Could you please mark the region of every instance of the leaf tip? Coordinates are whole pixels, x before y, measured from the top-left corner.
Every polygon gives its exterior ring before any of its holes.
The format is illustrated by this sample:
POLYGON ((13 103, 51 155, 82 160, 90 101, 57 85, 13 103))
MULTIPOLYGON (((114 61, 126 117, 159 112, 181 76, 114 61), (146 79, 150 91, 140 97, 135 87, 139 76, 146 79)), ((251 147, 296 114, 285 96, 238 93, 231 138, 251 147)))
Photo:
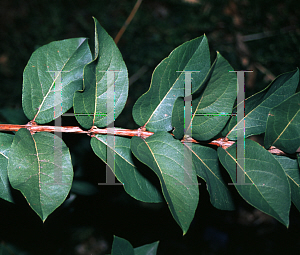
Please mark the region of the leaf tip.
POLYGON ((284 224, 288 230, 289 226, 289 218, 286 218, 288 219, 284 222, 284 224))

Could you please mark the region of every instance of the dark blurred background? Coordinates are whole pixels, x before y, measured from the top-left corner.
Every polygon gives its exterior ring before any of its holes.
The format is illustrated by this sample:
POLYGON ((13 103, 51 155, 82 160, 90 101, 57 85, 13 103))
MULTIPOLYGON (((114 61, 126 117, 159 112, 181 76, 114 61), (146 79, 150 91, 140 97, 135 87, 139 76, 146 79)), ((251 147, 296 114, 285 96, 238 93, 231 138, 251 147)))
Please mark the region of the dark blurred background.
MULTIPOLYGON (((238 209, 233 212, 220 211, 212 207, 204 183, 200 187, 200 200, 196 215, 188 233, 184 236, 171 215, 166 205, 154 205, 138 202, 125 193, 121 186, 98 186, 98 182, 105 182, 105 165, 93 153, 89 145, 89 138, 76 135, 64 135, 63 139, 70 148, 75 174, 75 182, 68 200, 53 213, 43 224, 19 193, 15 191, 17 205, 0 200, 0 254, 54 254, 100 255, 109 253, 114 235, 125 238, 135 247, 160 240, 158 254, 265 254, 293 254, 300 251, 300 214, 292 205, 290 217, 290 225, 288 229, 272 218, 251 207, 242 200, 232 186, 230 187, 238 209)), ((155 1, 144 0, 118 44, 129 72, 130 80, 129 97, 124 111, 114 125, 126 128, 136 128, 131 115, 131 109, 136 99, 148 90, 153 70, 174 48, 187 41, 206 34, 209 42, 212 60, 216 57, 217 50, 229 61, 234 70, 254 70, 246 75, 246 96, 253 94, 268 85, 276 76, 299 67, 300 51, 300 1, 274 1, 244 0, 240 1, 172 0, 155 1)), ((32 53, 39 47, 53 41, 76 37, 88 37, 93 43, 94 27, 92 16, 96 17, 105 30, 114 38, 117 34, 133 8, 135 1, 97 0, 86 1, 82 0, 45 1, 39 0, 22 1, 18 0, 0 0, 0 122, 5 123, 14 123, 23 124, 28 121, 22 113, 21 97, 22 87, 22 73, 32 53)), ((63 121, 63 125, 77 125, 72 118, 66 117, 63 121)))

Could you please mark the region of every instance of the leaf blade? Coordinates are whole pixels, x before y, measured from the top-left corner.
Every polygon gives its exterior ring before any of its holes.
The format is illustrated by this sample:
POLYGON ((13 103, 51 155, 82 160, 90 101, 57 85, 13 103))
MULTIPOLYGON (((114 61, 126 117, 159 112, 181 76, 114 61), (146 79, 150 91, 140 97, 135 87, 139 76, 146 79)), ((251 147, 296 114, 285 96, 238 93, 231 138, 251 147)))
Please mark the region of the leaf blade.
POLYGON ((91 53, 86 38, 75 38, 65 40, 52 42, 37 49, 30 58, 25 68, 23 76, 22 107, 27 118, 41 124, 49 122, 60 116, 72 107, 74 92, 82 88, 83 67, 91 61, 91 53), (61 76, 61 82, 59 79, 61 76))
POLYGON ((210 56, 207 39, 204 35, 200 37, 185 43, 173 50, 168 57, 163 60, 155 69, 152 76, 151 84, 149 90, 138 99, 133 107, 132 114, 136 123, 141 126, 145 125, 147 129, 154 132, 159 131, 169 131, 172 129, 171 120, 172 111, 175 101, 179 97, 184 97, 185 84, 184 77, 185 74, 180 71, 191 70, 199 71, 201 72, 192 74, 192 77, 196 86, 192 87, 192 92, 194 92, 201 88, 206 77, 210 66, 210 56), (199 58, 202 61, 199 63, 199 58))
POLYGON ((95 27, 95 59, 84 68, 84 90, 78 91, 75 94, 73 103, 75 116, 80 125, 88 129, 94 126, 101 127, 105 127, 110 124, 113 120, 119 116, 123 109, 127 100, 129 83, 128 78, 128 73, 127 68, 120 52, 113 40, 101 26, 98 21, 94 17, 95 27), (114 105, 114 109, 108 109, 107 103, 112 100, 114 105))
POLYGON ((182 229, 184 234, 186 233, 193 218, 198 203, 199 195, 198 185, 196 175, 191 163, 185 159, 184 148, 180 141, 176 140, 168 133, 161 131, 145 139, 134 137, 131 140, 131 149, 133 153, 138 159, 149 167, 155 172, 159 179, 161 184, 164 197, 175 220, 182 229))
MULTIPOLYGON (((268 115, 271 109, 275 107, 295 93, 299 82, 299 68, 295 71, 285 73, 277 77, 271 84, 261 91, 245 100, 245 117, 242 121, 245 119, 245 137, 261 134, 265 132, 267 121, 268 115)), ((232 117, 229 124, 230 128, 230 131, 227 135, 228 139, 233 140, 237 140, 237 126, 242 126, 237 123, 236 117, 232 117)))
MULTIPOLYGON (((286 226, 288 227, 289 223, 289 213, 291 201, 291 196, 289 183, 283 169, 279 163, 270 153, 257 143, 249 139, 246 139, 245 144, 245 166, 244 170, 245 176, 245 183, 251 183, 254 185, 235 185, 236 189, 243 198, 247 202, 258 209, 270 215, 286 226)), ((229 174, 234 184, 236 181, 236 149, 234 145, 226 149, 218 148, 218 155, 222 164, 229 174)))
MULTIPOLYGON (((191 118, 192 127, 185 127, 185 129, 191 129, 192 137, 201 141, 206 141, 216 136, 223 129, 231 115, 232 109, 236 98, 237 84, 237 78, 235 72, 228 72, 233 69, 230 64, 222 57, 220 53, 217 53, 217 57, 210 70, 204 91, 204 92, 192 99, 192 110, 193 114, 191 118)), ((184 100, 179 99, 175 103, 172 115, 172 125, 175 129, 174 132, 175 137, 178 138, 183 136, 185 122, 184 113, 184 100)))
MULTIPOLYGON (((109 148, 109 153, 115 153, 115 161, 114 159, 115 166, 110 166, 111 169, 114 169, 114 173, 119 181, 124 184, 124 188, 127 193, 131 196, 136 199, 144 202, 155 203, 162 202, 162 198, 161 195, 155 186, 154 186, 139 172, 134 163, 132 157, 130 147, 130 139, 123 137, 115 136, 114 138, 115 148, 109 148)), ((107 164, 107 150, 108 144, 106 135, 97 135, 91 139, 91 146, 94 152, 103 162, 107 164)))
POLYGON ((296 152, 299 147, 300 143, 300 92, 298 92, 271 110, 268 117, 267 122, 266 132, 264 142, 266 148, 269 148, 270 146, 274 146, 288 153, 292 154, 296 152))
POLYGON ((31 135, 27 129, 20 129, 15 135, 9 154, 8 171, 9 180, 13 188, 21 191, 30 206, 38 215, 43 221, 64 201, 70 190, 73 177, 73 170, 69 150, 61 139, 53 134, 42 132, 31 135), (60 165, 56 164, 58 163, 57 154, 54 158, 54 148, 58 150, 61 157, 60 165), (54 139, 58 139, 58 142, 61 143, 61 150, 57 147, 54 139))
POLYGON ((235 207, 231 196, 227 187, 222 177, 219 167, 217 151, 211 148, 199 145, 200 144, 192 144, 192 147, 186 146, 193 152, 192 157, 195 169, 198 176, 205 180, 210 197, 211 204, 215 207, 222 210, 234 210, 235 207))
POLYGON ((132 246, 129 241, 126 240, 122 238, 115 236, 113 242, 111 255, 134 255, 134 250, 132 246))
POLYGON ((300 212, 300 177, 299 168, 296 160, 291 159, 287 157, 274 155, 276 159, 280 164, 284 170, 288 178, 290 184, 291 190, 291 198, 293 203, 297 208, 300 212))
POLYGON ((7 166, 8 164, 8 158, 9 150, 13 141, 14 135, 4 133, 0 133, 0 197, 5 200, 14 203, 13 198, 11 194, 11 191, 8 178, 7 166))
POLYGON ((156 242, 149 244, 144 245, 136 248, 134 248, 134 255, 155 255, 157 254, 157 250, 159 242, 158 240, 157 242, 156 242))

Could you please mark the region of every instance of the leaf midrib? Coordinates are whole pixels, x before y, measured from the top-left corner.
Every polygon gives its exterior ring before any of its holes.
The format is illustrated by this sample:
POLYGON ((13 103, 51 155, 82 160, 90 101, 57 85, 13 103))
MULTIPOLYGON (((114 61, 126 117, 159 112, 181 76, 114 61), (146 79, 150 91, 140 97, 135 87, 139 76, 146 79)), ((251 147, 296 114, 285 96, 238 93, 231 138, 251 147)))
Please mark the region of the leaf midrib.
MULTIPOLYGON (((36 121, 35 120, 38 116, 45 101, 52 89, 58 77, 60 77, 60 75, 57 75, 54 79, 48 91, 44 97, 39 107, 38 106, 38 110, 32 121, 36 121)), ((68 62, 69 64, 70 59, 73 57, 80 47, 86 40, 85 38, 80 44, 78 44, 76 49, 67 60, 63 65, 63 67, 58 72, 61 74, 62 71, 65 67, 68 62)), ((42 84, 40 81, 41 88, 42 90, 42 84)), ((47 50, 47 54, 48 56, 48 52, 47 50)), ((48 62, 48 58, 47 56, 47 60, 48 62)))

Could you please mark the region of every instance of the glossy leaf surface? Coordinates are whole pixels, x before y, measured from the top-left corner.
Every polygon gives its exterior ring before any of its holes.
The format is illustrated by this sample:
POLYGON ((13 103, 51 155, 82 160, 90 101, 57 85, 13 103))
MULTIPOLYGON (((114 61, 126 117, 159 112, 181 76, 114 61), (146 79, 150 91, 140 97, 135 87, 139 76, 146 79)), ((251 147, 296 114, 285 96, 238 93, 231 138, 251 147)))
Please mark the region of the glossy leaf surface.
POLYGON ((9 152, 8 173, 9 180, 13 188, 20 190, 33 210, 36 212, 43 221, 65 200, 70 190, 73 178, 73 170, 69 151, 64 142, 57 136, 53 134, 44 132, 40 132, 32 135, 27 129, 20 129, 15 135, 9 152))
POLYGON ((28 119, 33 120, 40 124, 49 122, 60 116, 72 107, 74 92, 78 90, 82 89, 83 67, 92 60, 90 49, 86 38, 74 38, 65 40, 52 42, 36 50, 32 55, 24 71, 23 78, 22 106, 25 114, 28 119))
POLYGON ((172 113, 172 125, 174 128, 172 132, 175 138, 178 139, 182 139, 184 135, 185 129, 185 102, 183 98, 180 97, 175 101, 172 113))
MULTIPOLYGON (((299 71, 298 69, 295 71, 283 74, 277 77, 268 87, 254 95, 250 97, 245 100, 245 138, 254 135, 261 134, 265 132, 267 121, 268 115, 271 109, 275 107, 295 93, 297 87, 299 82, 299 71)), ((238 124, 235 116, 231 118, 229 125, 231 130, 227 136, 230 140, 237 140, 237 126, 238 124)))
POLYGON ((186 233, 193 218, 198 203, 199 193, 196 174, 190 161, 186 157, 184 153, 184 148, 181 142, 175 139, 168 132, 158 132, 153 135, 144 140, 144 139, 137 137, 133 137, 131 140, 131 149, 135 156, 154 171, 158 177, 160 181, 164 197, 174 218, 182 229, 184 234, 186 233))
POLYGON ((128 74, 127 69, 120 52, 113 40, 101 26, 98 21, 94 17, 95 25, 95 59, 84 68, 84 86, 82 91, 76 91, 74 98, 74 113, 77 114, 76 118, 80 125, 88 129, 94 126, 101 127, 105 127, 112 122, 120 114, 124 107, 128 96, 128 74), (112 109, 107 112, 107 105, 110 101, 114 105, 114 109, 112 109), (108 88, 112 88, 114 88, 109 90, 113 93, 108 92, 108 88), (107 120, 108 115, 113 116, 107 120))
POLYGON ((157 250, 159 242, 158 241, 150 244, 148 244, 144 245, 136 248, 134 248, 134 255, 155 255, 157 254, 157 250))
MULTIPOLYGON (((249 185, 235 185, 236 188, 240 195, 250 204, 260 210, 272 216, 284 225, 288 227, 289 223, 289 213, 291 201, 291 194, 288 180, 284 171, 278 161, 270 153, 257 143, 246 138, 245 145, 245 166, 244 170, 245 178, 245 184, 250 183, 249 185)), ((237 162, 236 157, 236 146, 234 144, 225 150, 220 147, 218 149, 218 155, 221 162, 229 174, 233 182, 236 183, 236 166, 237 162)))
MULTIPOLYGON (((228 72, 234 70, 227 61, 217 52, 217 58, 211 68, 206 88, 202 94, 192 100, 192 111, 194 115, 191 117, 192 125, 192 137, 198 140, 209 140, 215 136, 223 129, 231 115, 233 105, 237 95, 237 78, 235 72, 228 72)), ((173 110, 172 123, 176 137, 183 137, 183 128, 185 119, 184 118, 184 100, 177 100, 173 110)))
POLYGON ((286 152, 291 154, 296 152, 300 145, 300 91, 286 100, 276 107, 271 110, 268 117, 267 124, 265 139, 265 147, 268 148, 271 146, 274 146, 286 152))
POLYGON ((154 132, 159 131, 169 131, 172 129, 171 120, 171 116, 175 100, 179 97, 185 97, 185 73, 181 71, 201 71, 197 73, 192 73, 193 86, 192 87, 192 93, 193 93, 202 87, 210 67, 210 56, 207 39, 204 35, 200 37, 185 43, 178 47, 166 58, 157 66, 153 73, 151 83, 149 90, 138 99, 133 108, 133 117, 136 123, 140 126, 146 125, 147 130, 154 132))
POLYGON ((199 145, 200 144, 192 144, 192 146, 187 146, 192 153, 192 159, 194 164, 195 170, 198 176, 205 180, 210 197, 210 200, 213 206, 219 209, 224 210, 234 210, 235 207, 227 186, 228 184, 224 182, 223 178, 220 171, 218 158, 217 151, 211 148, 199 145))
POLYGON ((274 155, 274 156, 281 165, 285 172, 288 178, 291 189, 291 197, 292 201, 299 211, 300 211, 300 174, 299 167, 297 161, 298 160, 288 158, 288 157, 274 155))
POLYGON ((9 183, 7 170, 8 158, 9 150, 13 141, 14 136, 10 134, 2 133, 0 133, 0 198, 13 203, 13 199, 11 195, 11 191, 9 183))
POLYGON ((135 255, 134 250, 131 244, 126 240, 122 238, 115 236, 114 237, 114 238, 112 246, 112 250, 111 255, 135 255))
MULTIPOLYGON (((153 184, 149 181, 139 172, 134 163, 132 158, 132 154, 130 148, 130 138, 115 136, 114 139, 114 149, 110 147, 108 153, 115 153, 115 158, 114 162, 115 166, 109 166, 114 170, 114 174, 120 182, 124 184, 124 188, 127 193, 136 199, 145 202, 157 203, 163 201, 160 193, 153 184)), ((108 149, 107 136, 105 135, 97 135, 91 139, 91 146, 96 155, 104 162, 107 163, 107 147, 108 149)))
POLYGON ((112 252, 111 255, 132 255, 130 254, 137 255, 156 255, 157 253, 157 249, 159 242, 155 242, 150 244, 148 244, 135 248, 133 248, 131 244, 126 240, 122 238, 115 236, 114 237, 112 248, 112 252))

